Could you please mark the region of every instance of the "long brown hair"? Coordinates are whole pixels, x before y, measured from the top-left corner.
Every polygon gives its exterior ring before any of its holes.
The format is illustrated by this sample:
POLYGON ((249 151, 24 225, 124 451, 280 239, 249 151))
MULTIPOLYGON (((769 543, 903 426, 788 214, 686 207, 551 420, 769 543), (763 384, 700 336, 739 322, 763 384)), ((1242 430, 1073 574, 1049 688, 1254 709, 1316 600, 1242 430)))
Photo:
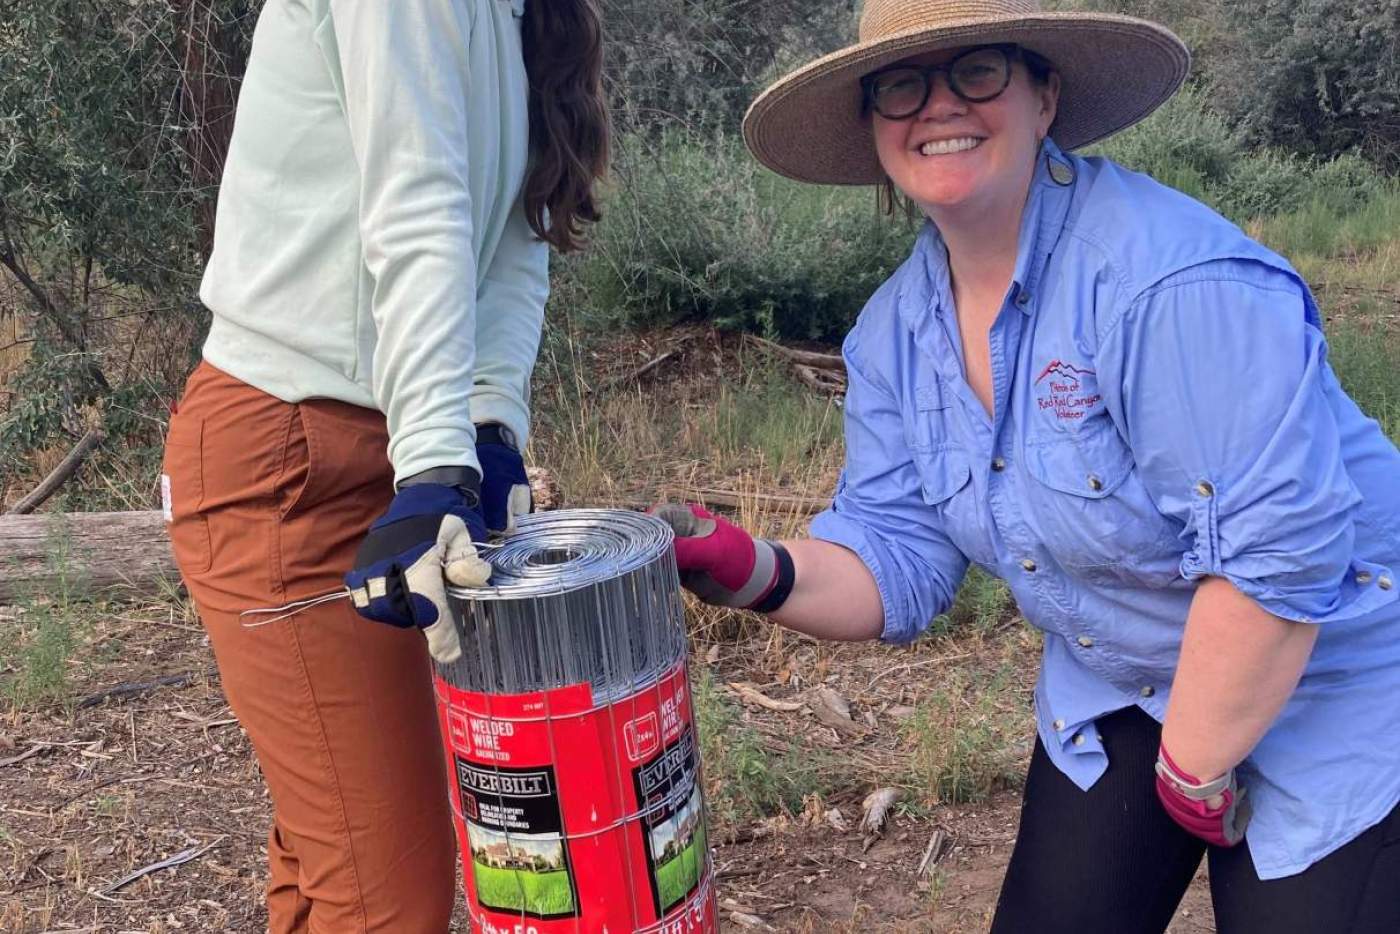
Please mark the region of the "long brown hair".
POLYGON ((522 27, 523 51, 529 85, 528 102, 530 166, 524 189, 526 215, 533 232, 563 253, 581 247, 583 223, 597 222, 602 216, 595 199, 594 184, 605 176, 609 152, 609 119, 602 84, 602 26, 598 0, 527 0, 522 27))

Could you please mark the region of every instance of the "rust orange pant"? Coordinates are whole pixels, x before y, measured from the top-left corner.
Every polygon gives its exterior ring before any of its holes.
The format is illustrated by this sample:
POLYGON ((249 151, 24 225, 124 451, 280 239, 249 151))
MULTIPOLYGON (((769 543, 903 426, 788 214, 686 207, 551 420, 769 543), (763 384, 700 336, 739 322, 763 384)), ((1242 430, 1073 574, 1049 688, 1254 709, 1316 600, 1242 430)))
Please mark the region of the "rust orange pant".
POLYGON ((271 932, 440 934, 448 929, 454 894, 454 841, 425 640, 420 634, 361 619, 346 601, 330 602, 263 626, 239 614, 336 590, 370 522, 385 509, 393 492, 384 419, 378 411, 324 399, 289 405, 205 364, 193 372, 170 426, 165 456, 171 537, 175 556, 209 634, 229 702, 250 736, 275 808, 269 840, 268 924, 271 932))

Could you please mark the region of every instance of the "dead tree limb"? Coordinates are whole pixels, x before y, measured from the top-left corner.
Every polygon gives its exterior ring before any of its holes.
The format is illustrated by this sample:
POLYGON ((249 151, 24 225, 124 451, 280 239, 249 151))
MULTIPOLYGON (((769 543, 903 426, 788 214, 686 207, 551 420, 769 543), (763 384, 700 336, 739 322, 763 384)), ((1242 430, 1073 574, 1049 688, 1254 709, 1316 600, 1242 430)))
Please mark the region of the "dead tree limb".
MULTIPOLYGON (((127 512, 0 515, 0 606, 31 595, 43 593, 64 578, 80 580, 91 589, 125 586, 138 588, 176 584, 181 579, 169 545, 167 528, 160 511, 133 511, 127 512), (54 568, 56 551, 61 552, 65 568, 54 568)), ((563 504, 559 486, 547 470, 531 468, 528 472, 537 508, 560 508, 563 504)))
POLYGON ((592 395, 607 391, 617 386, 633 382, 660 366, 664 362, 677 354, 677 349, 671 349, 655 357, 636 368, 607 380, 594 389, 588 390, 587 394, 592 395))
POLYGON ((844 395, 847 388, 847 381, 845 372, 822 369, 799 363, 792 363, 793 367, 800 381, 809 387, 820 393, 844 395))
POLYGON ((835 370, 844 373, 845 369, 844 359, 839 355, 822 353, 791 348, 748 334, 746 338, 761 349, 782 357, 791 362, 822 370, 835 370))
POLYGON ((748 505, 770 511, 789 511, 801 514, 813 514, 823 511, 831 505, 831 498, 793 496, 776 494, 742 493, 734 491, 711 489, 696 489, 689 492, 702 500, 707 505, 736 508, 748 505))
POLYGON ((105 436, 100 427, 94 427, 89 429, 63 459, 40 483, 36 488, 17 502, 6 511, 6 515, 21 515, 30 513, 45 501, 75 474, 89 453, 102 443, 105 436))

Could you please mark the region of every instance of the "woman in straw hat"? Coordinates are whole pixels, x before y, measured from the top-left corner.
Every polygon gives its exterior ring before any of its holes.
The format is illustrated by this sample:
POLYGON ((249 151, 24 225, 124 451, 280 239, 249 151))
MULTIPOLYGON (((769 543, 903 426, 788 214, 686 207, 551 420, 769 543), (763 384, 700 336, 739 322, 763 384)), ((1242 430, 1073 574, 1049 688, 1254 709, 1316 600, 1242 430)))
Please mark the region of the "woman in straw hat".
POLYGON ((831 508, 813 521, 811 539, 765 543, 697 507, 661 507, 677 531, 677 557, 687 584, 710 602, 762 610, 784 625, 822 638, 909 641, 949 606, 970 561, 1007 580, 1025 617, 1044 632, 1044 660, 1036 695, 1037 731, 1018 835, 993 924, 994 932, 1162 932, 1205 853, 1220 932, 1400 932, 1400 532, 1400 453, 1343 392, 1327 363, 1317 307, 1291 265, 1200 204, 1111 162, 1069 154, 1141 119, 1175 92, 1187 72, 1188 52, 1166 28, 1124 16, 1040 13, 1032 0, 866 0, 859 42, 786 76, 754 102, 743 127, 752 152, 773 171, 810 183, 890 185, 929 218, 909 258, 871 298, 844 344, 846 462, 831 508))

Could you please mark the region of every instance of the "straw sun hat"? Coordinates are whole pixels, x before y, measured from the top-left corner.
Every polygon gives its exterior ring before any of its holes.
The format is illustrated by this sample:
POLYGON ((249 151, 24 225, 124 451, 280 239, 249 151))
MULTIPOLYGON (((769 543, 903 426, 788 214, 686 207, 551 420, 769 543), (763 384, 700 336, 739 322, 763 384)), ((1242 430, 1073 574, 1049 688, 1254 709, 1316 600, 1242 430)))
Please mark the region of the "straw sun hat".
POLYGON ((1042 12, 1036 0, 865 0, 857 44, 825 56, 782 78, 755 100, 744 119, 744 138, 757 159, 777 173, 802 181, 830 184, 879 184, 885 177, 877 158, 869 119, 862 114, 861 76, 911 56, 944 49, 986 44, 1015 43, 1050 60, 1061 79, 1057 116, 1049 132, 1065 151, 1093 143, 1144 118, 1177 91, 1187 73, 1190 55, 1181 41, 1166 28, 1140 19, 1108 14, 1042 12))

